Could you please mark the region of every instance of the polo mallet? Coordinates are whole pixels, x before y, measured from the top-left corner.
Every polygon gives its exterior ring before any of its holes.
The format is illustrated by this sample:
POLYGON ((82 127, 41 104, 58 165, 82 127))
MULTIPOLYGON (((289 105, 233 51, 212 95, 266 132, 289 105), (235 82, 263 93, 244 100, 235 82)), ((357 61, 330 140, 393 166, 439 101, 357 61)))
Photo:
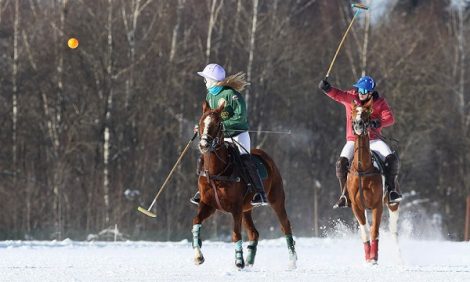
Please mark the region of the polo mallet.
POLYGON ((155 218, 156 214, 151 212, 151 210, 159 196, 163 190, 165 186, 171 177, 176 168, 185 154, 189 148, 189 147, 192 142, 196 137, 198 133, 196 132, 195 131, 194 135, 187 144, 186 146, 177 160, 175 164, 168 175, 161 187, 150 206, 148 209, 146 209, 142 207, 138 206, 138 211, 139 211, 148 216, 151 217, 155 218))
POLYGON ((341 40, 334 56, 327 72, 326 77, 325 75, 325 80, 327 80, 329 76, 336 59, 337 56, 348 33, 351 28, 354 21, 356 17, 360 12, 362 10, 368 10, 368 8, 366 5, 359 3, 355 4, 351 4, 352 8, 356 8, 356 11, 348 27, 341 40))

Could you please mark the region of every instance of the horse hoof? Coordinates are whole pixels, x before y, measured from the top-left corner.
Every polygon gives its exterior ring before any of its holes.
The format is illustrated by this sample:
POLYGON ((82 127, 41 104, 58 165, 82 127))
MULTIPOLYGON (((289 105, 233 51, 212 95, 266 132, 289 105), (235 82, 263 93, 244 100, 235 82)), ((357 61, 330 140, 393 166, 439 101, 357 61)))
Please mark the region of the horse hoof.
POLYGON ((377 265, 377 260, 373 259, 370 259, 366 261, 371 265, 377 265))
POLYGON ((245 267, 245 263, 243 261, 241 262, 236 262, 236 267, 239 269, 243 269, 245 267))
POLYGON ((204 263, 205 260, 203 256, 199 257, 194 258, 194 262, 196 265, 200 265, 200 264, 204 263))

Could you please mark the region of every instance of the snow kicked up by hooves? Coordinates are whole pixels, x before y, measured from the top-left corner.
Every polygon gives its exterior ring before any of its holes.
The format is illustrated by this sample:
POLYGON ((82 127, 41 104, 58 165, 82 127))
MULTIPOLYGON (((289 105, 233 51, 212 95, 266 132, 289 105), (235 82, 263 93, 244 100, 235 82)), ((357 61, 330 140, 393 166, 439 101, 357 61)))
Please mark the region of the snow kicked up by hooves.
POLYGON ((193 250, 189 241, 173 242, 79 242, 68 240, 58 242, 30 241, 8 241, 0 242, 1 255, 0 266, 0 281, 297 281, 470 281, 470 244, 463 242, 400 240, 399 250, 391 238, 385 236, 380 240, 378 265, 370 265, 364 262, 362 244, 355 235, 350 238, 296 238, 296 246, 298 257, 297 268, 293 270, 289 268, 288 252, 284 238, 260 241, 254 266, 239 270, 234 266, 234 248, 232 243, 204 241, 202 249, 205 259, 203 265, 195 266, 193 260, 193 250))

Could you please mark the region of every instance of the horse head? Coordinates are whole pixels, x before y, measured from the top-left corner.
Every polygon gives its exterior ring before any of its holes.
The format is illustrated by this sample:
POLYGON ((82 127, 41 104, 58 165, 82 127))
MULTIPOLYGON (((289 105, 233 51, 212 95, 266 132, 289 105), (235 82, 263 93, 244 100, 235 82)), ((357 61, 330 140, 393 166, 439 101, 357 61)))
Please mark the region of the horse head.
POLYGON ((373 100, 371 99, 363 105, 360 104, 356 101, 354 101, 352 108, 351 114, 352 120, 352 125, 354 133, 355 134, 359 136, 368 134, 368 130, 367 130, 370 124, 370 117, 372 113, 372 106, 373 100))
POLYGON ((222 145, 224 141, 223 134, 223 128, 221 114, 222 110, 224 109, 225 103, 222 103, 217 109, 211 110, 209 104, 204 100, 203 107, 203 113, 199 121, 199 134, 200 138, 199 145, 199 149, 202 154, 215 151, 222 145))

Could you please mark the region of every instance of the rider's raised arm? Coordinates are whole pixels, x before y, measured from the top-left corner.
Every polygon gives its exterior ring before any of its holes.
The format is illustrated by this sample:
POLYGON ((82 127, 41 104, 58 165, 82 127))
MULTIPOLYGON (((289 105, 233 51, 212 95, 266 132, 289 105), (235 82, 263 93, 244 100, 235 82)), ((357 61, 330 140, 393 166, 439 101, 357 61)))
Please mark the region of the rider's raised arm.
POLYGON ((355 96, 353 91, 345 91, 332 87, 331 88, 326 94, 328 96, 334 100, 340 103, 346 104, 350 104, 354 100, 356 96, 355 96))
POLYGON ((331 86, 329 82, 325 79, 321 80, 318 87, 328 96, 334 100, 341 103, 346 104, 351 104, 356 97, 356 96, 353 90, 349 91, 343 91, 334 87, 331 86))

